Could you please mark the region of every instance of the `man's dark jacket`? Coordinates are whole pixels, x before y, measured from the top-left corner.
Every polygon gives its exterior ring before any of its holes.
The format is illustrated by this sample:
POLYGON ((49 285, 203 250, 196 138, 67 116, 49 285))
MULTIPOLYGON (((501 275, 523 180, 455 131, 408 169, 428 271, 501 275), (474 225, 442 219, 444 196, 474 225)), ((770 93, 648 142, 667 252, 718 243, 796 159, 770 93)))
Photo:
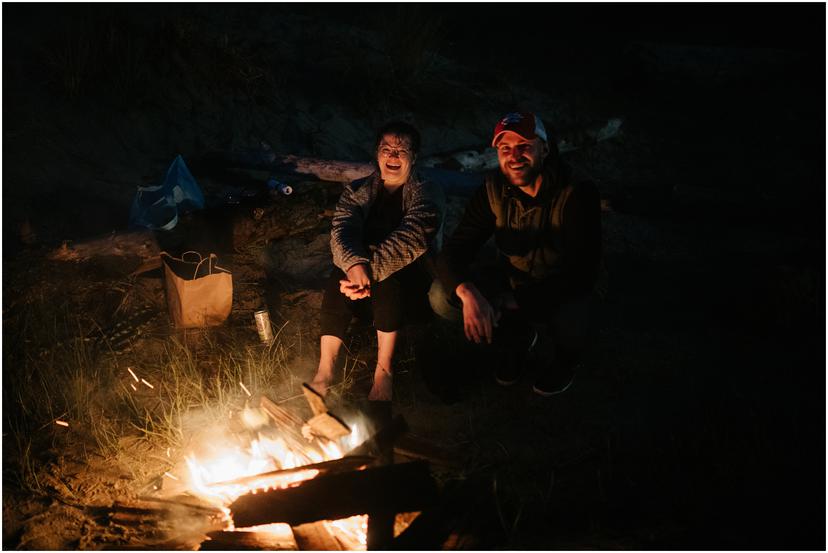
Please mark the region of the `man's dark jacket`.
POLYGON ((543 170, 544 178, 538 194, 534 199, 508 182, 499 169, 488 173, 483 184, 470 199, 459 225, 445 245, 437 263, 438 276, 448 291, 453 292, 460 283, 471 280, 469 268, 484 243, 493 235, 500 259, 504 264, 518 303, 522 305, 540 292, 555 305, 567 299, 589 294, 595 287, 601 261, 601 216, 599 193, 592 182, 575 178, 570 168, 553 153, 548 159, 543 170))

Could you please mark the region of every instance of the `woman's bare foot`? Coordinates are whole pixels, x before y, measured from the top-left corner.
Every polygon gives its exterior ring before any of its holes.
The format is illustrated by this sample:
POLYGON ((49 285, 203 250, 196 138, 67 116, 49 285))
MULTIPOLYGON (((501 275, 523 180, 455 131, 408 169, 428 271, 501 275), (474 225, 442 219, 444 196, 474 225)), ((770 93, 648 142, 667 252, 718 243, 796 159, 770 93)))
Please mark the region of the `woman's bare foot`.
POLYGON ((377 366, 374 377, 374 382, 368 396, 368 400, 373 401, 392 401, 393 383, 392 373, 388 370, 381 367, 377 366))
POLYGON ((322 397, 326 396, 328 390, 332 383, 334 374, 334 369, 339 351, 342 345, 342 340, 336 336, 328 335, 323 335, 320 339, 320 358, 317 372, 310 385, 322 397))
POLYGON ((310 384, 310 385, 320 396, 325 397, 333 379, 332 375, 319 371, 314 378, 310 384))

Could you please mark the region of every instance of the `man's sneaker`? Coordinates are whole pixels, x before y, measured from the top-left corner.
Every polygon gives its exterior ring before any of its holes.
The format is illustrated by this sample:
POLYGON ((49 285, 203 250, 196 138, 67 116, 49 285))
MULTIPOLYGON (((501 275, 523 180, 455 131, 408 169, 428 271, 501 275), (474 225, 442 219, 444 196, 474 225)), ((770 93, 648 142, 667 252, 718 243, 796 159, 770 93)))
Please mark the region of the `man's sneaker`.
POLYGON ((532 351, 538 340, 538 333, 533 327, 531 330, 532 334, 528 347, 524 350, 507 352, 503 355, 499 356, 500 360, 495 370, 495 379, 497 383, 503 386, 510 386, 516 383, 520 378, 523 368, 524 362, 528 353, 532 351))
POLYGON ((565 392, 571 385, 574 380, 577 366, 572 366, 568 368, 561 367, 554 364, 538 375, 533 386, 533 391, 539 395, 544 397, 548 397, 565 392))

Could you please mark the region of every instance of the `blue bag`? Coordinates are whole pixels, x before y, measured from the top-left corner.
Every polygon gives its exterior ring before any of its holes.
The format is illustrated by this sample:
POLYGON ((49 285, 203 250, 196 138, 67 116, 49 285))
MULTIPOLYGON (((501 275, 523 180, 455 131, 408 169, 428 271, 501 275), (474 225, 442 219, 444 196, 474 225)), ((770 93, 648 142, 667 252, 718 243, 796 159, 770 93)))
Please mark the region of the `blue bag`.
POLYGON ((139 186, 130 211, 130 228, 142 227, 154 230, 169 230, 175 227, 178 221, 179 210, 186 212, 201 209, 205 206, 204 196, 181 156, 179 154, 170 166, 161 185, 144 187, 139 186))

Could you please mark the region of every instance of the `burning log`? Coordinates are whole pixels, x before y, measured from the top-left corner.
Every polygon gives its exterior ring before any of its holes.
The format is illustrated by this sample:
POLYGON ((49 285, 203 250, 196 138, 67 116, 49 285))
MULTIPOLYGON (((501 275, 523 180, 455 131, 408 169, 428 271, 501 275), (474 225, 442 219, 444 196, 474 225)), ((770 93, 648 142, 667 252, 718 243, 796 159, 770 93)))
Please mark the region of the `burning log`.
POLYGON ((294 487, 244 495, 233 502, 229 507, 237 528, 275 522, 285 522, 293 526, 319 520, 343 518, 366 513, 390 513, 419 511, 431 505, 437 498, 437 487, 430 474, 427 463, 413 462, 339 474, 319 476, 294 487))
POLYGON ((326 413, 328 410, 323 397, 310 386, 306 383, 302 383, 304 395, 314 415, 318 415, 322 413, 326 413))
POLYGON ((320 551, 341 550, 343 549, 340 543, 331 533, 324 522, 314 522, 296 526, 292 528, 295 540, 300 550, 311 551, 320 551))
POLYGON ((288 469, 282 469, 215 483, 214 486, 244 485, 255 485, 257 482, 275 479, 279 477, 302 472, 308 470, 318 470, 322 474, 332 474, 361 469, 369 465, 374 461, 374 457, 366 456, 350 456, 342 458, 288 469))
POLYGON ((140 498, 114 502, 108 510, 107 515, 109 525, 136 529, 142 534, 150 536, 154 540, 162 540, 149 548, 162 550, 173 549, 192 550, 204 539, 204 535, 212 531, 217 531, 225 527, 225 514, 214 507, 191 503, 189 498, 168 499, 144 497, 140 498))
POLYGON ((278 405, 265 396, 261 396, 260 401, 260 407, 266 411, 268 415, 270 415, 278 425, 295 429, 300 428, 303 424, 302 419, 283 408, 278 405))
POLYGON ((303 392, 307 400, 314 415, 307 423, 310 433, 334 441, 351 433, 351 429, 340 419, 333 414, 329 412, 322 396, 306 383, 303 383, 303 392))
POLYGON ((304 458, 306 463, 310 463, 311 459, 302 452, 307 447, 307 440, 302 436, 301 429, 304 423, 300 418, 279 406, 265 396, 261 396, 260 402, 260 406, 273 420, 283 433, 283 437, 291 446, 294 450, 304 458))
POLYGON ((387 549, 396 550, 433 550, 446 549, 454 541, 458 549, 485 549, 479 541, 478 534, 494 516, 491 492, 491 483, 484 478, 470 478, 459 480, 450 480, 443 488, 439 502, 422 512, 408 527, 388 545, 387 549))
POLYGON ((267 527, 266 531, 215 531, 207 534, 209 539, 202 542, 199 549, 216 551, 237 550, 298 550, 299 548, 293 532, 289 525, 282 524, 272 524, 267 527))

